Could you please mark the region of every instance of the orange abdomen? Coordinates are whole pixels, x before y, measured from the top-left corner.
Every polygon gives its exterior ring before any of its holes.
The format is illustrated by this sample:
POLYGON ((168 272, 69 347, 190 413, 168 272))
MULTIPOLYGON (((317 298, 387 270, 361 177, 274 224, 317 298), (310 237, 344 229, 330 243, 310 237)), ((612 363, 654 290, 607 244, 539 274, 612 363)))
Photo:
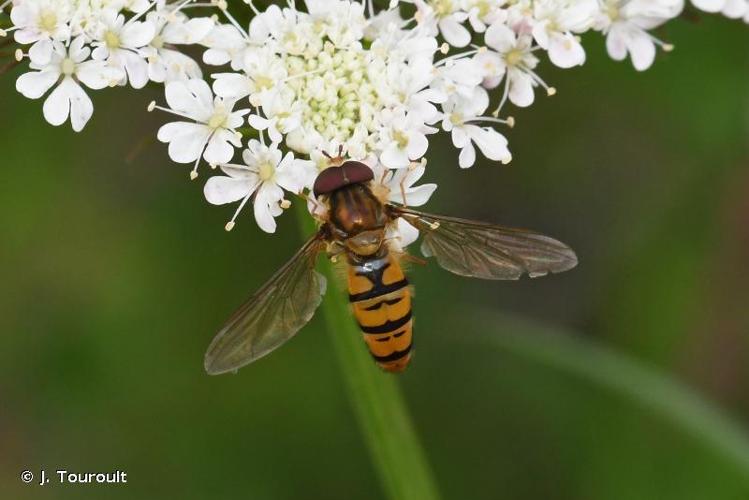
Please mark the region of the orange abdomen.
POLYGON ((405 370, 411 358, 412 340, 412 321, 411 295, 405 275, 397 258, 388 252, 385 256, 348 264, 348 287, 354 315, 362 330, 365 341, 375 361, 382 369, 392 372, 399 372, 405 370))

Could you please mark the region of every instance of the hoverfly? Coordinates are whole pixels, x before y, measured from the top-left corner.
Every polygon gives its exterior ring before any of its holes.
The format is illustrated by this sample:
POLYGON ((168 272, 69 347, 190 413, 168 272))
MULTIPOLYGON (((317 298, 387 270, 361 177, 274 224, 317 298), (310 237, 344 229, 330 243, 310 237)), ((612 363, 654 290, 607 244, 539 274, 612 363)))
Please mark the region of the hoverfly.
POLYGON ((322 300, 326 287, 326 279, 315 270, 316 257, 325 249, 332 256, 345 255, 349 297, 353 314, 360 327, 366 344, 377 365, 387 372, 403 372, 412 357, 412 295, 400 262, 403 254, 393 249, 385 237, 386 229, 401 217, 420 230, 423 239, 421 249, 425 256, 435 258, 440 266, 458 275, 493 280, 514 280, 526 273, 531 277, 566 271, 577 265, 577 259, 573 250, 559 241, 535 232, 457 218, 430 214, 387 202, 387 195, 374 180, 374 171, 363 162, 339 159, 340 166, 332 166, 322 171, 314 181, 313 192, 327 210, 320 228, 284 266, 277 271, 227 322, 212 341, 205 355, 205 369, 210 374, 218 374, 236 370, 266 355, 294 336, 311 318, 322 300))

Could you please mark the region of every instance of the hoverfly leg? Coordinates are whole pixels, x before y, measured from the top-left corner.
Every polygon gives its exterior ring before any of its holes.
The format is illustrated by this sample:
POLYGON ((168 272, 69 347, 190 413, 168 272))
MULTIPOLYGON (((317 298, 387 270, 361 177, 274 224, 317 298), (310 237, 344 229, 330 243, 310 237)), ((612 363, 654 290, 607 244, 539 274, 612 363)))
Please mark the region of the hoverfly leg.
POLYGON ((346 251, 345 247, 341 243, 337 241, 333 241, 328 243, 327 253, 329 258, 331 262, 335 263, 338 261, 338 257, 346 251))
POLYGON ((404 185, 405 181, 405 177, 403 178, 399 184, 402 198, 403 202, 403 207, 408 209, 408 205, 406 197, 405 187, 404 185))
POLYGON ((297 193, 297 195, 308 203, 310 203, 314 206, 312 213, 313 217, 321 217, 325 212, 324 206, 319 203, 315 198, 303 192, 297 193))

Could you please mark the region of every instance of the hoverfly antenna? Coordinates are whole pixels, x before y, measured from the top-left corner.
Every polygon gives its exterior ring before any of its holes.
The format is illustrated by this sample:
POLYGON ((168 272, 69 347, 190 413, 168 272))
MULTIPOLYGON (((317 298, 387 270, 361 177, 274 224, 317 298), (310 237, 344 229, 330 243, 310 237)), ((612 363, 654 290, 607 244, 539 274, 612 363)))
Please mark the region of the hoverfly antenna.
POLYGON ((321 151, 324 156, 330 160, 330 166, 334 166, 338 167, 342 165, 345 161, 344 152, 344 146, 339 144, 338 152, 336 156, 331 155, 331 154, 324 150, 321 151))

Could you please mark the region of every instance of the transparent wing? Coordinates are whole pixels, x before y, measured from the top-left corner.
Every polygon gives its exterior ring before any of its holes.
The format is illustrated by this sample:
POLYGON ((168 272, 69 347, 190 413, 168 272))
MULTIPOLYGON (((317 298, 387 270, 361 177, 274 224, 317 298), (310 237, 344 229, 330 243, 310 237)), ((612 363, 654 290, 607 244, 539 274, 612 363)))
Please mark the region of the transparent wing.
POLYGON ((326 286, 325 278, 314 270, 317 255, 323 246, 323 241, 319 233, 314 236, 245 303, 233 315, 212 341, 205 355, 204 365, 207 372, 212 375, 233 371, 266 355, 294 336, 311 318, 321 302, 326 286))
POLYGON ((434 256, 441 267, 458 275, 495 280, 511 280, 520 278, 524 274, 535 277, 566 271, 577 265, 577 257, 573 250, 563 243, 550 237, 531 231, 509 228, 491 224, 463 219, 424 213, 402 207, 390 206, 395 215, 402 217, 420 229, 423 239, 421 249, 423 254, 428 257, 434 256))

